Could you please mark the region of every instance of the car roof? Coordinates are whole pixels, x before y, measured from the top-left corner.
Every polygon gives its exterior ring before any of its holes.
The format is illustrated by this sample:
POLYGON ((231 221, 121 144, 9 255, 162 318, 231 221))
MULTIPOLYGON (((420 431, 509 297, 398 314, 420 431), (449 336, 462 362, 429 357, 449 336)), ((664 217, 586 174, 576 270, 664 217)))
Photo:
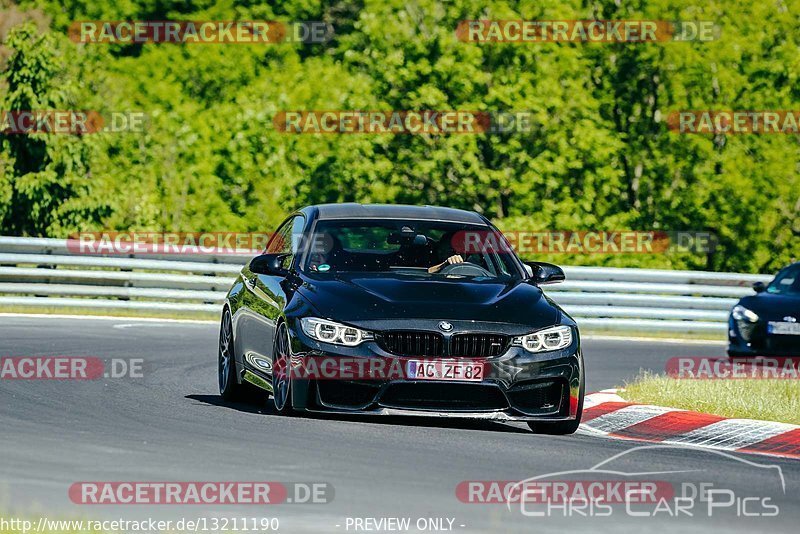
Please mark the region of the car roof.
POLYGON ((487 222, 482 216, 475 212, 445 207, 392 204, 376 204, 341 203, 337 204, 323 204, 309 207, 300 211, 307 212, 316 210, 317 219, 341 219, 358 218, 430 220, 478 224, 486 226, 487 222))

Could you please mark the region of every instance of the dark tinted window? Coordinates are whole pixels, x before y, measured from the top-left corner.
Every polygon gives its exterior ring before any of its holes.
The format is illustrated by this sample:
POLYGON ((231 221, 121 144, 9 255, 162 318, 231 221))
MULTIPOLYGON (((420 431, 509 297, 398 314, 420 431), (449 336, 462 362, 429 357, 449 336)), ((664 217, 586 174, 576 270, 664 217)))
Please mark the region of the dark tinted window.
POLYGON ((276 232, 274 236, 267 246, 266 253, 273 253, 290 254, 282 263, 284 267, 288 268, 291 264, 301 245, 302 239, 302 232, 304 227, 305 219, 301 216, 296 216, 291 219, 287 220, 276 232))
POLYGON ((800 265, 794 265, 780 272, 767 288, 767 292, 777 294, 800 294, 800 265))
POLYGON ((470 271, 462 269, 455 271, 459 275, 476 277, 511 278, 519 276, 512 250, 507 248, 476 246, 475 243, 485 244, 487 236, 492 237, 492 243, 505 242, 501 236, 486 226, 447 222, 407 220, 322 220, 317 223, 304 269, 311 272, 399 272, 435 276, 440 273, 429 273, 428 269, 447 261, 449 257, 459 255, 465 264, 480 267, 470 271))

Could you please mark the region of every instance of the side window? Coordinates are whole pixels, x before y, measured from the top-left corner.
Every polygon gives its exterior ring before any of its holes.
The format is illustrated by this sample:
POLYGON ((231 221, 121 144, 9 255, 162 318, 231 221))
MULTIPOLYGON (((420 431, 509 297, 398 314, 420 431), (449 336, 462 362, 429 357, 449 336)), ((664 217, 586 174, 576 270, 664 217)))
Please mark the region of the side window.
POLYGON ((774 279, 768 286, 767 291, 770 293, 800 293, 800 267, 791 266, 779 272, 774 279))
POLYGON ((267 248, 265 253, 286 254, 290 254, 282 261, 283 267, 288 268, 291 264, 295 255, 298 251, 301 243, 303 228, 306 220, 301 216, 296 216, 291 219, 286 221, 277 231, 267 248))
POLYGON ((297 217, 287 221, 277 230, 269 243, 265 252, 268 253, 291 253, 291 234, 293 222, 297 217))
POLYGON ((296 216, 292 222, 290 247, 291 245, 291 255, 297 255, 303 245, 305 236, 303 234, 305 223, 305 218, 301 216, 296 216))

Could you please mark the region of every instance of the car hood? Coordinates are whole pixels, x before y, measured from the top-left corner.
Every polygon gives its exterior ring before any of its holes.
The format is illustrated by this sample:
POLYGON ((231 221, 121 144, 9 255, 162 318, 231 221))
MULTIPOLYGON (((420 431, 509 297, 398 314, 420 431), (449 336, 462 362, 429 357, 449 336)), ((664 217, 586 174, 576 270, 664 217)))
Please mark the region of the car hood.
POLYGON ((762 320, 777 321, 782 321, 784 317, 791 316, 800 321, 800 296, 773 294, 764 292, 745 297, 740 300, 739 304, 755 312, 762 320))
POLYGON ((428 277, 389 273, 374 274, 354 273, 339 273, 326 276, 306 276, 299 291, 325 317, 345 322, 355 322, 379 319, 405 319, 466 320, 513 323, 539 328, 557 324, 562 311, 544 296, 539 287, 520 281, 504 283, 495 279, 428 277))

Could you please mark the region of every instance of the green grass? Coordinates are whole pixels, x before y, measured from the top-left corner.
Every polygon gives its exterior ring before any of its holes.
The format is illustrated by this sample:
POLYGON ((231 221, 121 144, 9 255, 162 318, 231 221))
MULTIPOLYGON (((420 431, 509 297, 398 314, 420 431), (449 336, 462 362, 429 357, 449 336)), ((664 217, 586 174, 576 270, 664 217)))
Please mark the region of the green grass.
POLYGON ((152 310, 99 309, 88 309, 79 307, 41 306, 0 306, 0 313, 41 314, 75 315, 94 316, 107 316, 141 318, 152 318, 202 320, 219 321, 220 313, 192 312, 152 310))
POLYGON ((711 379, 679 379, 645 373, 632 382, 625 385, 625 390, 621 395, 628 401, 689 410, 729 417, 774 421, 800 425, 800 380, 786 379, 711 379))
POLYGON ((630 329, 610 329, 599 327, 580 327, 581 323, 580 319, 576 319, 579 327, 581 335, 601 335, 619 337, 636 337, 658 339, 667 339, 674 340, 683 339, 705 341, 726 341, 725 333, 724 329, 720 334, 705 332, 695 332, 689 331, 679 334, 672 332, 659 332, 630 329))

